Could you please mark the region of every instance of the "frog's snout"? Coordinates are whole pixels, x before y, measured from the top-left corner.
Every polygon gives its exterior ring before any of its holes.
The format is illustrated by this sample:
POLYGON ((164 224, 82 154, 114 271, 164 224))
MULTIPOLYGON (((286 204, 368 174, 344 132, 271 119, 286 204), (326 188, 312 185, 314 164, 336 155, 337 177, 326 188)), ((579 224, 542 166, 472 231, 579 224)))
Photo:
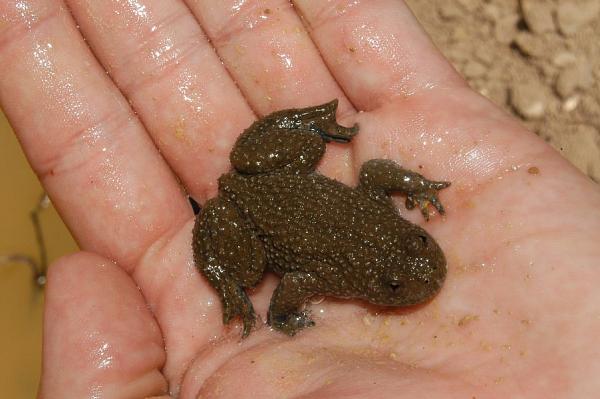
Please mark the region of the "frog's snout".
POLYGON ((440 265, 432 264, 423 259, 414 259, 410 262, 412 265, 409 270, 404 271, 399 278, 388 279, 384 284, 388 290, 391 305, 404 306, 416 305, 426 301, 438 293, 442 286, 445 279, 445 265, 440 265))
POLYGON ((443 253, 436 242, 424 232, 419 232, 413 236, 414 241, 407 247, 405 256, 401 259, 390 259, 379 288, 383 304, 394 306, 408 306, 423 303, 431 298, 440 291, 446 276, 446 261, 443 253))

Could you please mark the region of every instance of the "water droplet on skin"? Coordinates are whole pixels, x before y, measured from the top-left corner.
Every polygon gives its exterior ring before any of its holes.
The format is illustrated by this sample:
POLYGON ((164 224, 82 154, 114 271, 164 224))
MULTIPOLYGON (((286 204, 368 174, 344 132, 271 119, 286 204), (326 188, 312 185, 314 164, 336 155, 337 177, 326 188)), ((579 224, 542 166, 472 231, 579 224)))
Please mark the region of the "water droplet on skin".
POLYGON ((100 385, 95 385, 90 388, 90 394, 89 398, 92 399, 100 399, 104 397, 103 391, 103 387, 100 385))
MULTIPOLYGON (((17 11, 18 15, 23 23, 30 29, 39 19, 39 17, 29 2, 25 1, 19 1, 15 3, 14 7, 17 11)), ((15 23, 14 18, 11 18, 15 23)), ((3 15, 3 19, 5 18, 3 15)))
POLYGON ((167 37, 161 39, 156 47, 150 50, 150 56, 157 64, 162 65, 170 61, 175 60, 178 58, 181 52, 179 49, 175 49, 175 50, 171 52, 175 47, 173 42, 171 38, 167 37))
POLYGON ((280 60, 283 66, 287 69, 291 69, 294 65, 292 58, 289 54, 283 53, 275 53, 275 54, 280 60))
POLYGON ((205 110, 204 96, 203 92, 197 89, 198 76, 194 73, 188 70, 183 70, 178 77, 177 90, 181 95, 184 102, 188 103, 196 112, 201 112, 205 110))
POLYGON ((93 354, 95 366, 99 369, 106 369, 111 368, 114 362, 114 358, 112 354, 111 346, 105 342, 100 345, 94 352, 93 354))
POLYGON ((231 11, 238 12, 239 12, 242 7, 247 1, 248 0, 239 0, 235 2, 234 3, 231 7, 231 11))
POLYGON ((146 6, 138 1, 139 0, 128 0, 127 2, 129 7, 133 14, 137 16, 140 20, 141 23, 142 19, 144 21, 148 21, 149 17, 149 15, 146 6))

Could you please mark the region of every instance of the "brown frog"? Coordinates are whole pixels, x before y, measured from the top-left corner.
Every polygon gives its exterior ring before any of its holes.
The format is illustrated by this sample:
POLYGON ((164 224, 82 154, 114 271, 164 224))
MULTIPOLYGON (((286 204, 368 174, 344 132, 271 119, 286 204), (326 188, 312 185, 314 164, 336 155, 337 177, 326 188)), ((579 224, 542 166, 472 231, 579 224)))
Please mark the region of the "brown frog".
POLYGON ((275 112, 252 124, 237 140, 230 156, 234 171, 221 176, 219 180, 219 195, 207 202, 197 217, 193 232, 193 252, 196 265, 219 294, 223 308, 223 322, 227 324, 238 315, 243 322, 243 338, 248 335, 257 317, 244 289, 256 286, 265 271, 271 271, 282 277, 272 296, 267 321, 273 328, 290 335, 314 323, 302 306, 313 294, 345 298, 359 298, 378 305, 406 306, 425 302, 439 291, 446 276, 446 260, 440 247, 426 231, 402 218, 391 200, 390 194, 396 191, 406 195, 406 208, 411 209, 418 205, 425 218, 429 217, 428 207, 431 203, 443 215, 444 210, 437 196, 437 191, 451 185, 447 182, 429 181, 419 174, 402 168, 391 160, 373 159, 362 165, 358 187, 352 188, 315 172, 315 168, 325 151, 325 143, 332 141, 348 143, 358 131, 357 125, 349 128, 338 125, 335 119, 337 100, 322 105, 275 112))

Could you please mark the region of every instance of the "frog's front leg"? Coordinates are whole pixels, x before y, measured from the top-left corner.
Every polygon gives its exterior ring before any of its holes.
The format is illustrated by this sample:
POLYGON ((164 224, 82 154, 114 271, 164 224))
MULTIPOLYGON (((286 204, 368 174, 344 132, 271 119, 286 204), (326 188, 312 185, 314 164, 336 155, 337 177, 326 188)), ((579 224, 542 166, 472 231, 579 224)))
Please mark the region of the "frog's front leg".
POLYGON ((236 142, 230 156, 230 160, 235 169, 242 174, 256 174, 276 172, 303 173, 312 172, 325 151, 325 143, 330 141, 349 142, 359 129, 355 126, 349 128, 338 125, 335 118, 338 102, 336 100, 317 106, 299 109, 292 109, 275 112, 254 123, 242 133, 236 142))
POLYGON ((388 201, 389 195, 393 192, 399 192, 406 195, 406 209, 412 209, 418 205, 425 219, 429 221, 429 214, 428 207, 430 203, 437 209, 440 214, 445 214, 444 209, 438 197, 438 191, 449 186, 451 182, 437 181, 431 181, 417 173, 403 168, 393 161, 380 159, 373 159, 364 163, 361 168, 358 188, 381 200, 388 201))
POLYGON ((266 257, 263 245, 251 228, 248 221, 244 219, 232 202, 225 197, 218 197, 208 201, 197 217, 193 232, 193 244, 194 260, 197 267, 217 291, 220 297, 223 308, 223 323, 227 324, 238 315, 243 321, 243 338, 248 335, 255 322, 256 317, 252 304, 243 288, 255 286, 263 275, 266 257))
POLYGON ((283 275, 283 276, 271 299, 268 315, 268 322, 273 328, 292 336, 305 327, 313 326, 314 324, 307 311, 300 310, 307 299, 319 292, 319 286, 318 281, 311 273, 299 272, 291 272, 283 275))

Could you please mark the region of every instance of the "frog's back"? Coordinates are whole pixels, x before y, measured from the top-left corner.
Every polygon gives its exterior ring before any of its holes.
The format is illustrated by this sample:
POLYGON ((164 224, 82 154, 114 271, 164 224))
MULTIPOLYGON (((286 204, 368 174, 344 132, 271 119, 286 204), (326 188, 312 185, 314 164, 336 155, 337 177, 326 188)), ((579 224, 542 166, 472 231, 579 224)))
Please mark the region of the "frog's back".
POLYGON ((395 208, 370 197, 365 193, 318 174, 277 174, 246 176, 233 173, 221 177, 220 190, 234 201, 244 215, 249 218, 266 245, 270 265, 276 272, 287 272, 302 268, 304 264, 317 261, 332 265, 347 264, 352 256, 364 256, 371 252, 374 256, 384 247, 397 246, 397 241, 402 239, 410 224, 401 218, 395 208))

